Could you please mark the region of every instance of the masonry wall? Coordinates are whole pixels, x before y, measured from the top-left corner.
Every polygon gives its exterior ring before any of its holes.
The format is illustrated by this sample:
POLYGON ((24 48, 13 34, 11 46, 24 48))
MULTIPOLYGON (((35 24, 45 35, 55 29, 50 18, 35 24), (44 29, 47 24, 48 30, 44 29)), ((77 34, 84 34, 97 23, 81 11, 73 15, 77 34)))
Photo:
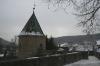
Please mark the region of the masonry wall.
POLYGON ((52 55, 41 57, 34 57, 26 59, 15 59, 8 61, 2 62, 1 60, 0 65, 1 66, 64 66, 66 64, 72 63, 78 61, 82 59, 84 59, 84 56, 86 58, 87 57, 88 58, 87 52, 73 52, 75 53, 62 54, 58 54, 52 55))
POLYGON ((19 36, 19 43, 17 51, 17 56, 23 58, 27 57, 34 56, 38 53, 38 50, 45 50, 46 41, 45 36, 37 36, 28 35, 24 36, 19 36))

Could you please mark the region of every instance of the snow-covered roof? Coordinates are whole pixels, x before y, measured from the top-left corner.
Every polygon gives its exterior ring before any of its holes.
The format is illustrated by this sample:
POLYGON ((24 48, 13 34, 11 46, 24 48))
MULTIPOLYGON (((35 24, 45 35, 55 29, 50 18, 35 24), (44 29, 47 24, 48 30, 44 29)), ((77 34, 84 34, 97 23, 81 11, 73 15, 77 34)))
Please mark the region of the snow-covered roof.
POLYGON ((73 44, 74 47, 77 47, 79 45, 77 44, 73 44))
POLYGON ((96 49, 98 50, 95 52, 99 52, 100 54, 100 49, 96 49))
POLYGON ((96 41, 97 43, 97 45, 100 45, 100 40, 96 41))
POLYGON ((62 48, 60 48, 56 51, 64 51, 64 49, 62 48))
POLYGON ((79 45, 76 47, 76 51, 89 51, 87 50, 92 51, 93 50, 92 46, 89 45, 88 47, 88 44, 86 48, 84 45, 79 45))
POLYGON ((62 43, 64 44, 60 44, 60 47, 68 47, 68 43, 62 43))

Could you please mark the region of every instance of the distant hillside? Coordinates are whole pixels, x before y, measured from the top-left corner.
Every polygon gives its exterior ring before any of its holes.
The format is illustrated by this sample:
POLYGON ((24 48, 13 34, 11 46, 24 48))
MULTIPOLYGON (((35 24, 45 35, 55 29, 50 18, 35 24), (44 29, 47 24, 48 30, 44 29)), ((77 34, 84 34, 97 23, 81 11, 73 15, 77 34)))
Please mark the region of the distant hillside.
POLYGON ((10 44, 10 42, 6 40, 5 40, 2 38, 0 38, 0 45, 2 45, 4 47, 10 44))
POLYGON ((78 43, 86 40, 92 40, 90 39, 100 40, 100 33, 98 34, 94 34, 89 36, 85 35, 81 35, 71 36, 66 36, 55 38, 54 39, 55 42, 60 44, 68 42, 78 43))

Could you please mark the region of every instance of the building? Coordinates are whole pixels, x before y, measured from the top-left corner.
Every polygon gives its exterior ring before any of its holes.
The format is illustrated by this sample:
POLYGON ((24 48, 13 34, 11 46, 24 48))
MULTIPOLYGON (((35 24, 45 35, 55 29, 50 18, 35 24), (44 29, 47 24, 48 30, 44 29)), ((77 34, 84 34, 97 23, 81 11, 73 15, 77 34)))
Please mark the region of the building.
POLYGON ((19 36, 19 41, 18 39, 19 42, 18 43, 17 56, 22 58, 36 56, 39 50, 45 50, 46 40, 46 38, 41 28, 35 15, 34 10, 33 13, 29 20, 28 21, 25 26, 22 30, 19 36))

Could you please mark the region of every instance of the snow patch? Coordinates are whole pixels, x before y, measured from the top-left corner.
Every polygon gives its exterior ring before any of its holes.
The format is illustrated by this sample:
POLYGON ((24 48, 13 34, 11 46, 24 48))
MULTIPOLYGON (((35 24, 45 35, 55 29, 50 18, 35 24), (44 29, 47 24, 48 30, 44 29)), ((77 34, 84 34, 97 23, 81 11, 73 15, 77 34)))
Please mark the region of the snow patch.
POLYGON ((39 35, 41 36, 44 35, 39 32, 27 32, 23 31, 19 34, 22 35, 39 35))
POLYGON ((35 59, 40 57, 28 57, 30 58, 25 58, 28 59, 35 59))
POLYGON ((100 60, 97 58, 93 56, 89 56, 88 58, 90 59, 86 60, 81 60, 77 62, 71 64, 63 65, 66 66, 99 66, 100 64, 100 60))
POLYGON ((60 48, 56 51, 64 51, 64 49, 62 48, 60 48))
POLYGON ((3 57, 4 55, 5 54, 0 54, 0 57, 3 57))
POLYGON ((60 44, 60 47, 69 47, 68 43, 62 43, 64 44, 60 44))
POLYGON ((97 45, 100 45, 100 40, 96 41, 97 43, 97 45))

